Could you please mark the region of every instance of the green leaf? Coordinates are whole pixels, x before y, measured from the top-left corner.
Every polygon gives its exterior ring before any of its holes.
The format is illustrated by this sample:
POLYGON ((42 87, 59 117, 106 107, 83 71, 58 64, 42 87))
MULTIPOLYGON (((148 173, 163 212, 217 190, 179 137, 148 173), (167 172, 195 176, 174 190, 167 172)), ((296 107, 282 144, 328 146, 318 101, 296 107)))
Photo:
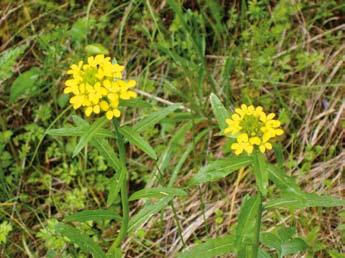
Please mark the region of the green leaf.
POLYGON ((25 72, 18 76, 11 86, 10 97, 10 101, 13 102, 19 97, 23 96, 24 95, 29 95, 33 93, 37 85, 37 78, 38 80, 40 74, 40 70, 39 69, 35 67, 25 72))
POLYGON ((134 193, 130 196, 129 201, 131 201, 146 198, 160 198, 165 197, 182 196, 186 196, 187 194, 185 191, 177 188, 167 187, 160 187, 156 188, 144 189, 138 191, 134 193))
POLYGON ((128 232, 130 232, 133 230, 138 228, 144 223, 151 217, 165 208, 169 203, 172 199, 171 197, 168 197, 161 199, 155 203, 146 203, 144 207, 134 216, 130 219, 129 223, 128 232))
POLYGON ((345 258, 345 253, 340 253, 335 250, 331 250, 333 251, 328 251, 328 255, 329 254, 331 258, 345 258))
POLYGON ((283 194, 281 198, 275 199, 268 201, 265 207, 268 208, 275 208, 279 207, 283 208, 296 209, 311 207, 328 207, 345 206, 345 200, 330 196, 320 196, 316 194, 300 192, 298 195, 292 194, 283 194))
POLYGON ((276 166, 272 165, 267 165, 267 170, 269 175, 269 179, 274 182, 277 187, 283 191, 286 192, 292 193, 297 195, 301 193, 301 191, 299 187, 293 179, 284 173, 281 169, 276 166))
POLYGON ((259 249, 258 254, 258 258, 271 258, 271 257, 268 253, 261 249, 259 249))
POLYGON ((81 137, 73 153, 73 157, 75 157, 86 145, 95 135, 107 121, 108 120, 104 117, 100 117, 102 118, 97 119, 88 129, 81 137))
POLYGON ((90 18, 85 17, 78 19, 73 25, 69 32, 68 33, 72 40, 79 42, 86 38, 89 31, 93 26, 95 24, 95 20, 94 18, 90 18))
MULTIPOLYGON (((54 136, 66 136, 64 137, 71 136, 81 136, 87 132, 90 126, 79 126, 77 127, 70 127, 54 129, 51 129, 47 131, 47 134, 54 136)), ((95 137, 102 137, 111 138, 115 138, 113 133, 110 131, 106 129, 101 128, 95 133, 95 137)))
POLYGON ((258 152, 254 152, 256 153, 253 153, 253 159, 252 168, 254 172, 256 179, 256 183, 259 190, 262 194, 264 196, 266 196, 267 193, 268 179, 267 163, 265 157, 262 153, 258 152))
POLYGON ((280 257, 283 257, 289 254, 294 254, 305 251, 306 250, 308 246, 307 245, 302 239, 298 238, 294 238, 282 244, 281 249, 281 253, 280 257))
POLYGON ((109 193, 107 201, 107 205, 108 207, 112 205, 116 200, 121 188, 121 183, 124 179, 125 181, 126 173, 126 169, 120 169, 119 172, 114 175, 114 176, 110 181, 109 190, 110 188, 109 193))
POLYGON ((223 131, 227 126, 225 119, 230 118, 230 114, 229 113, 219 99, 214 93, 211 93, 210 98, 211 105, 213 113, 218 123, 220 130, 222 130, 223 131))
POLYGON ((90 144, 96 148, 102 156, 107 161, 109 166, 111 167, 116 171, 120 171, 121 165, 120 161, 112 146, 110 145, 108 141, 104 139, 100 139, 99 137, 96 137, 90 141, 90 144))
POLYGON ((157 158, 157 156, 154 150, 145 139, 144 139, 135 131, 129 127, 125 126, 124 126, 119 129, 121 134, 131 143, 136 146, 147 154, 152 158, 156 160, 157 158))
POLYGON ((149 115, 134 125, 133 128, 135 131, 140 132, 144 131, 147 128, 154 125, 159 122, 177 109, 181 107, 181 105, 179 104, 175 104, 168 107, 162 109, 149 115))
POLYGON ((233 235, 228 235, 226 236, 225 236, 213 239, 209 239, 204 242, 186 250, 179 254, 178 254, 177 258, 212 258, 217 256, 221 256, 235 252, 235 248, 234 243, 235 239, 233 235))
POLYGON ((153 106, 147 102, 139 98, 134 98, 136 99, 122 100, 121 100, 119 105, 122 106, 128 107, 141 108, 149 108, 153 106))
POLYGON ((236 230, 236 246, 238 254, 238 257, 255 257, 256 247, 257 229, 259 221, 258 218, 261 214, 262 205, 261 204, 262 200, 259 194, 258 195, 245 199, 241 207, 238 218, 238 222, 236 230))
POLYGON ((110 209, 108 210, 104 210, 101 209, 97 210, 86 210, 67 216, 64 220, 65 222, 76 221, 80 222, 93 221, 97 221, 110 220, 114 219, 118 221, 121 221, 121 217, 117 214, 116 215, 115 210, 110 209))
POLYGON ((8 49, 0 54, 0 83, 6 80, 12 76, 13 72, 13 68, 16 63, 16 59, 22 55, 27 47, 27 45, 20 45, 22 46, 15 47, 8 49))
POLYGON ((109 250, 109 254, 108 252, 106 257, 109 258, 122 258, 123 256, 120 248, 114 248, 111 250, 109 250))
POLYGON ((65 236, 74 244, 78 245, 82 251, 92 254, 94 258, 106 258, 105 254, 100 247, 100 246, 84 233, 73 227, 62 223, 58 223, 56 226, 56 231, 61 234, 65 236))
POLYGON ((92 56, 100 54, 107 55, 109 54, 109 51, 102 45, 97 43, 95 44, 90 44, 85 47, 85 50, 88 56, 92 56))
POLYGON ((206 166, 200 169, 200 171, 189 181, 189 185, 194 185, 209 182, 218 180, 225 177, 231 173, 245 166, 249 165, 252 161, 251 157, 247 156, 231 156, 227 158, 222 160, 217 160, 210 163, 206 166))
POLYGON ((307 245, 302 239, 298 238, 293 238, 293 235, 295 235, 296 231, 294 227, 287 228, 287 227, 280 226, 269 232, 265 232, 261 234, 260 238, 262 243, 266 246, 270 248, 276 249, 278 253, 280 258, 284 257, 286 255, 291 254, 295 254, 302 251, 306 251, 307 245))

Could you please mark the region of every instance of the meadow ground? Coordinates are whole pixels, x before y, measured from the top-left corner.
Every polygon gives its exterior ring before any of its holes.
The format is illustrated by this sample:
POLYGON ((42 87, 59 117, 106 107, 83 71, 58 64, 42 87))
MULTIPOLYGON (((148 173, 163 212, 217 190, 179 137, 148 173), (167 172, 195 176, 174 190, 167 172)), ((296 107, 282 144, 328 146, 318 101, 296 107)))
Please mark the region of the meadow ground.
MULTIPOLYGON (((107 208, 107 196, 114 170, 95 147, 86 145, 77 156, 71 157, 80 137, 63 137, 47 135, 47 129, 72 127, 76 119, 73 115, 84 117, 81 111, 72 109, 63 90, 69 66, 96 53, 105 53, 126 67, 126 77, 137 81, 136 91, 142 101, 122 109, 121 122, 131 126, 144 117, 180 103, 179 107, 158 122, 140 129, 140 134, 154 149, 158 157, 156 161, 132 144, 126 144, 127 165, 129 173, 129 194, 144 188, 164 186, 173 178, 174 186, 182 189, 200 169, 211 162, 228 156, 231 152, 229 140, 219 129, 210 104, 210 93, 215 94, 230 112, 243 103, 263 106, 267 110, 277 114, 285 132, 280 141, 267 155, 271 162, 279 162, 304 191, 344 198, 344 76, 344 19, 345 3, 341 1, 264 0, 204 1, 199 0, 181 1, 173 0, 85 1, 1 0, 0 8, 0 257, 89 257, 86 251, 56 231, 56 224, 77 211, 107 208)), ((171 257, 197 243, 232 232, 238 220, 237 216, 244 196, 256 194, 255 178, 250 169, 245 168, 215 182, 207 182, 188 189, 188 196, 176 197, 163 209, 144 218, 122 244, 122 253, 127 257, 171 257)), ((290 228, 308 245, 307 250, 292 257, 344 257, 345 227, 345 212, 339 207, 325 208, 314 207, 301 209, 284 209, 264 210, 261 231, 269 231, 278 226, 290 228)), ((89 222, 73 224, 84 234, 89 236, 105 250, 110 246, 120 226, 117 221, 107 220, 99 223, 89 222)), ((130 214, 134 217, 150 200, 130 201, 130 214)), ((268 197, 278 196, 277 187, 271 182, 267 187, 268 197)), ((121 215, 121 203, 118 197, 111 206, 121 215)), ((274 257, 273 249, 261 246, 274 257)), ((116 141, 108 139, 117 152, 116 141)))

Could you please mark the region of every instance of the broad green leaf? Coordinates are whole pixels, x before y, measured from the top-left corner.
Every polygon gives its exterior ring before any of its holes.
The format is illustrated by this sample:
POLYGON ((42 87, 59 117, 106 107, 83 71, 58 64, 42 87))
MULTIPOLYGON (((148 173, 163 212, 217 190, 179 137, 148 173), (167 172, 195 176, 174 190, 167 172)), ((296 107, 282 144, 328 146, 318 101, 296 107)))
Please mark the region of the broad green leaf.
POLYGON ((22 46, 15 47, 8 49, 0 54, 0 83, 6 80, 12 76, 13 72, 13 68, 16 63, 17 58, 21 56, 24 52, 27 47, 27 45, 20 45, 22 46))
POLYGON ((36 67, 34 67, 18 76, 11 86, 10 97, 10 101, 12 102, 16 101, 19 97, 32 94, 35 90, 37 85, 37 81, 40 75, 40 70, 36 67))
POLYGON ((93 26, 95 24, 95 20, 94 18, 90 18, 85 17, 78 19, 73 25, 69 32, 68 33, 73 40, 78 42, 79 41, 86 39, 86 37, 89 31, 93 26))
POLYGON ((225 236, 213 239, 209 239, 202 243, 188 249, 179 254, 178 254, 177 258, 211 258, 228 254, 233 253, 235 252, 235 248, 234 243, 235 239, 233 235, 228 235, 226 236, 225 236))
POLYGON ((230 114, 229 113, 219 99, 214 93, 211 93, 210 98, 211 105, 213 113, 218 123, 220 130, 222 130, 223 131, 227 126, 225 119, 230 118, 230 114))
POLYGON ((265 157, 262 153, 258 152, 254 152, 256 153, 253 153, 253 159, 252 168, 254 172, 256 179, 256 183, 259 190, 262 194, 264 196, 267 194, 268 178, 267 163, 265 157))
POLYGON ((299 187, 293 179, 284 173, 281 169, 276 166, 272 165, 267 165, 267 170, 269 175, 269 179, 274 182, 277 187, 283 191, 295 194, 299 194, 302 192, 301 191, 299 187))
POLYGON ((112 146, 110 145, 108 141, 104 139, 100 139, 99 137, 94 137, 96 138, 91 139, 90 144, 96 148, 102 156, 107 161, 109 166, 111 167, 116 171, 120 171, 121 165, 120 161, 112 146))
POLYGON ((115 210, 110 209, 108 210, 104 210, 101 209, 97 210, 84 210, 68 216, 64 219, 65 222, 76 221, 80 222, 93 221, 97 221, 110 220, 114 219, 118 221, 121 221, 121 217, 117 214, 116 215, 115 210))
POLYGON ((236 246, 238 257, 249 258, 253 257, 257 254, 257 250, 258 246, 256 244, 258 227, 260 227, 260 220, 257 219, 261 217, 262 207, 262 198, 260 194, 245 199, 241 207, 238 217, 238 221, 236 231, 236 246))
POLYGON ((90 44, 85 47, 85 50, 88 56, 92 56, 100 54, 107 55, 109 54, 109 51, 102 45, 98 43, 94 43, 96 44, 90 44))
POLYGON ((105 254, 100 247, 100 246, 84 233, 83 233, 77 229, 69 225, 61 223, 56 224, 56 230, 59 234, 60 233, 66 237, 74 244, 78 245, 82 251, 92 254, 94 258, 105 258, 106 256, 105 254))
MULTIPOLYGON (((109 184, 109 193, 107 201, 107 205, 108 207, 112 205, 116 200, 121 188, 121 183, 126 177, 126 169, 120 169, 119 168, 118 173, 116 173, 110 181, 109 184)), ((121 168, 121 163, 120 166, 121 168)))
POLYGON ((145 139, 144 139, 135 131, 129 127, 125 126, 124 126, 119 129, 121 134, 131 143, 136 146, 150 156, 151 158, 156 159, 157 159, 157 156, 154 150, 145 139))
POLYGON ((156 188, 144 189, 140 190, 134 193, 130 196, 129 201, 131 201, 146 198, 157 198, 179 196, 186 196, 187 194, 185 191, 177 188, 167 187, 158 187, 160 188, 156 188))
MULTIPOLYGON (((87 132, 90 126, 80 126, 76 127, 70 127, 54 129, 51 129, 47 131, 47 134, 54 136, 81 136, 87 132)), ((95 137, 115 138, 113 133, 110 131, 106 129, 101 128, 95 133, 95 137)))
POLYGON ((281 248, 281 252, 280 257, 281 258, 289 254, 294 254, 305 251, 306 250, 308 246, 307 245, 302 239, 298 238, 294 238, 282 244, 281 248))
POLYGON ((104 117, 100 117, 102 118, 97 119, 88 129, 80 138, 80 139, 73 153, 73 157, 75 157, 86 145, 95 135, 107 121, 108 120, 104 117))
POLYGON ((133 126, 133 129, 138 132, 142 132, 143 131, 148 127, 152 126, 159 122, 171 113, 173 112, 181 106, 180 104, 175 104, 168 107, 162 109, 151 114, 144 118, 133 126))
POLYGON ((293 235, 295 235, 296 231, 294 227, 287 228, 287 227, 280 226, 269 232, 265 232, 261 234, 260 238, 262 243, 266 246, 273 249, 277 250, 279 257, 281 258, 288 254, 295 254, 302 251, 306 251, 307 245, 302 239, 298 238, 293 238, 293 235))
POLYGON ((189 181, 189 185, 194 185, 209 182, 218 180, 225 177, 231 173, 245 166, 249 165, 252 161, 251 157, 247 156, 231 156, 221 160, 217 160, 210 163, 206 166, 200 169, 200 171, 189 181))
POLYGON ((330 196, 321 196, 316 194, 310 193, 305 193, 301 192, 297 195, 293 194, 283 194, 281 198, 275 199, 268 201, 265 207, 268 208, 275 208, 279 207, 282 208, 297 209, 311 207, 328 207, 345 206, 345 200, 330 196))
POLYGON ((146 203, 144 207, 135 215, 130 219, 129 223, 128 232, 130 232, 138 228, 148 220, 148 219, 162 210, 167 206, 172 199, 171 197, 166 197, 162 199, 161 199, 155 203, 146 203))

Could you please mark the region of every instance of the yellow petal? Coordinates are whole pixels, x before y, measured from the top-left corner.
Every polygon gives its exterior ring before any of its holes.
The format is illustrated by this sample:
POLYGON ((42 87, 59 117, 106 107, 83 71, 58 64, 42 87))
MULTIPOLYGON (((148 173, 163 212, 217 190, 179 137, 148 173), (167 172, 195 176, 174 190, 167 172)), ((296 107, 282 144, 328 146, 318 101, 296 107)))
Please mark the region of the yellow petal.
POLYGON ((109 121, 110 120, 113 118, 113 112, 111 111, 107 111, 106 113, 106 117, 109 121))
POLYGON ((97 114, 101 113, 100 112, 100 106, 99 105, 95 105, 93 108, 93 112, 97 114))
POLYGON ((93 110, 93 108, 91 107, 87 107, 85 110, 85 114, 88 118, 90 116, 93 110))

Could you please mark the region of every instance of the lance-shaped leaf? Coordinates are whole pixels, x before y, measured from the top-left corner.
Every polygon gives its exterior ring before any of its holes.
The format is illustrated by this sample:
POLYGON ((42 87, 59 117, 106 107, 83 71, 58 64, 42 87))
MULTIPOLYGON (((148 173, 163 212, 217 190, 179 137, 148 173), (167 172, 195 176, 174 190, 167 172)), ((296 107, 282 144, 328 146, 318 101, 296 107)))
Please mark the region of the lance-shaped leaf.
POLYGON ((65 236, 74 244, 78 245, 82 251, 92 254, 94 258, 105 258, 106 256, 105 254, 100 247, 100 246, 84 233, 83 233, 77 229, 69 225, 61 223, 58 223, 55 227, 57 232, 65 236))
POLYGON ((123 180, 125 180, 127 171, 126 168, 121 168, 123 169, 119 169, 118 173, 116 173, 110 181, 109 184, 109 193, 107 201, 107 205, 108 207, 112 205, 115 202, 118 195, 120 191, 123 180))
POLYGON ((270 180, 273 181, 278 188, 285 192, 293 193, 298 195, 302 192, 299 187, 293 179, 294 178, 290 177, 283 172, 279 167, 272 165, 267 165, 267 169, 269 177, 270 180))
POLYGON ((128 232, 130 232, 133 230, 138 228, 150 218, 157 213, 164 209, 169 203, 172 199, 171 197, 166 197, 164 198, 159 200, 158 202, 154 203, 146 203, 144 207, 135 215, 130 219, 129 224, 128 232))
POLYGON ((231 173, 245 166, 249 165, 252 161, 251 157, 247 156, 231 156, 221 160, 217 160, 210 163, 206 166, 200 169, 200 171, 190 180, 189 185, 194 185, 209 182, 218 180, 227 176, 231 173))
POLYGON ((105 159, 108 163, 108 165, 117 171, 120 171, 121 165, 120 161, 119 161, 118 157, 113 148, 109 143, 107 140, 99 138, 100 137, 94 137, 90 142, 92 146, 94 146, 105 159))
POLYGON ((258 195, 245 199, 242 205, 239 213, 237 226, 236 231, 236 245, 237 253, 238 257, 249 258, 254 257, 258 247, 256 243, 258 235, 258 229, 260 221, 258 218, 261 217, 262 203, 261 205, 262 199, 260 193, 258 195))
POLYGON ((230 114, 229 113, 224 106, 217 96, 213 93, 211 93, 210 98, 211 105, 213 113, 218 123, 220 130, 222 130, 223 131, 227 126, 226 122, 224 121, 228 118, 230 118, 230 114))
POLYGON ((209 239, 202 243, 188 249, 179 254, 178 254, 177 258, 200 258, 198 257, 207 258, 211 258, 228 254, 236 252, 235 251, 235 239, 234 235, 229 235, 225 236, 213 239, 209 239))
POLYGON ((262 194, 264 197, 267 193, 268 179, 268 172, 267 167, 268 165, 266 161, 265 157, 262 153, 258 152, 254 152, 253 157, 252 168, 256 178, 256 183, 259 190, 262 194))
POLYGON ((114 209, 105 210, 101 209, 97 209, 99 210, 86 210, 78 212, 74 214, 70 215, 65 218, 64 219, 65 222, 76 221, 81 222, 92 221, 96 221, 100 222, 104 220, 110 220, 114 219, 118 221, 121 221, 121 217, 116 213, 114 209))
POLYGON ((312 193, 307 193, 301 192, 298 194, 283 194, 280 198, 271 200, 266 203, 265 208, 276 208, 278 207, 283 208, 296 209, 312 207, 328 207, 345 206, 345 200, 330 196, 322 196, 312 193))
POLYGON ((124 126, 120 128, 120 133, 131 143, 136 146, 150 156, 151 158, 156 159, 157 159, 157 156, 155 151, 154 150, 145 139, 144 139, 134 130, 129 127, 125 126, 124 126))
POLYGON ((134 125, 133 128, 135 131, 140 132, 144 131, 146 128, 154 125, 159 122, 171 113, 173 112, 181 106, 180 104, 176 104, 168 107, 164 108, 149 115, 134 125))
POLYGON ((86 146, 86 145, 95 135, 102 127, 107 121, 105 117, 103 117, 98 119, 97 119, 80 138, 78 143, 73 153, 73 157, 75 157, 82 149, 82 148, 86 146))
POLYGON ((131 201, 146 198, 158 198, 167 197, 182 196, 186 196, 187 194, 184 190, 176 188, 168 187, 157 187, 159 188, 155 188, 143 189, 138 191, 134 193, 130 196, 129 201, 131 201))
MULTIPOLYGON (((78 137, 76 136, 81 136, 87 132, 90 126, 85 126, 70 127, 54 129, 47 130, 47 134, 54 136, 73 136, 78 137)), ((113 133, 110 131, 106 129, 101 128, 95 133, 95 137, 115 138, 113 133)))

